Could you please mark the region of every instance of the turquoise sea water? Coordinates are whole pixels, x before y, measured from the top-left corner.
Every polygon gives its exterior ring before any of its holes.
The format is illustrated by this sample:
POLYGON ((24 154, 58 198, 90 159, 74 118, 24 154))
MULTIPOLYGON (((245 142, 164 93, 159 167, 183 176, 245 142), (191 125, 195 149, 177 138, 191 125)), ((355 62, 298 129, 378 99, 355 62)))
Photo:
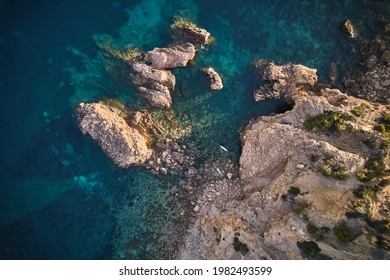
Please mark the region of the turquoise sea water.
POLYGON ((239 133, 252 117, 286 110, 283 102, 269 101, 254 103, 251 93, 261 81, 249 62, 256 58, 270 59, 280 63, 294 62, 317 68, 320 81, 326 83, 330 62, 337 62, 340 82, 347 70, 359 63, 358 40, 349 39, 339 28, 345 18, 350 18, 357 26, 362 37, 370 38, 379 28, 375 21, 379 14, 390 18, 390 4, 386 1, 343 0, 337 1, 249 0, 245 1, 195 0, 85 1, 40 1, 2 0, 0 4, 0 113, 1 117, 0 182, 0 259, 115 259, 119 258, 142 259, 168 258, 178 245, 176 241, 183 233, 177 225, 187 220, 179 210, 185 208, 188 202, 184 196, 173 195, 171 190, 178 185, 179 176, 155 177, 143 169, 130 168, 126 171, 115 166, 92 140, 79 131, 73 111, 75 104, 110 97, 137 106, 144 104, 127 80, 127 69, 104 60, 95 42, 104 34, 109 35, 118 47, 132 45, 146 50, 168 45, 171 41, 169 26, 175 15, 183 15, 209 31, 216 38, 216 44, 198 53, 195 63, 183 69, 174 69, 177 83, 173 98, 173 111, 187 114, 194 124, 194 133, 182 140, 187 144, 196 146, 207 156, 219 158, 219 144, 231 150, 229 157, 236 162, 240 151, 239 133), (221 92, 210 92, 204 76, 198 69, 211 64, 223 76, 224 88, 221 92))

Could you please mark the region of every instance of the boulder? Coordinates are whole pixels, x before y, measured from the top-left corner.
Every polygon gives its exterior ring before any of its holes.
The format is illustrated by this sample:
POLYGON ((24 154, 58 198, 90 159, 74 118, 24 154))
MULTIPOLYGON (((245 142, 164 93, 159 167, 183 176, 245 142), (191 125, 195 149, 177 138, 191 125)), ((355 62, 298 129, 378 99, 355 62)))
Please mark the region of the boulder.
POLYGON ((194 44, 201 45, 206 45, 211 43, 211 39, 210 34, 207 30, 197 27, 195 24, 188 22, 176 22, 171 25, 171 29, 174 35, 187 42, 190 42, 194 44))
POLYGON ((148 65, 154 68, 161 69, 170 68, 185 67, 189 61, 193 59, 195 55, 195 48, 193 44, 189 43, 184 43, 179 45, 175 45, 167 48, 155 48, 152 50, 145 53, 144 60, 148 65))
POLYGON ((152 152, 148 147, 144 136, 140 134, 137 130, 129 126, 121 116, 119 111, 117 109, 98 103, 80 103, 75 110, 78 117, 79 126, 83 134, 89 134, 95 142, 97 142, 101 148, 113 161, 117 165, 123 168, 127 168, 133 165, 139 165, 143 163, 151 156, 152 152))
POLYGON ((202 68, 202 71, 207 74, 210 80, 210 88, 213 90, 220 90, 224 87, 223 86, 222 80, 219 74, 211 67, 204 67, 206 68, 202 68))
POLYGON ((356 28, 351 21, 352 20, 347 19, 343 24, 341 27, 343 31, 349 35, 349 37, 354 38, 356 37, 358 33, 356 28))

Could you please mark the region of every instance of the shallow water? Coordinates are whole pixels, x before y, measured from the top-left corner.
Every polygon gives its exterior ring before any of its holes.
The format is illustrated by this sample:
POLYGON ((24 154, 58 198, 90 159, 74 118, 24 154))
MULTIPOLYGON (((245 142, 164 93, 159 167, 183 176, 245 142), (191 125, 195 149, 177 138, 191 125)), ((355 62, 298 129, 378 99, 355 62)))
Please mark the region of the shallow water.
POLYGON ((119 258, 150 259, 168 256, 160 253, 163 247, 177 246, 171 241, 181 234, 176 225, 182 221, 177 209, 186 205, 185 198, 173 197, 170 190, 177 185, 178 177, 158 178, 141 169, 123 170, 113 165, 94 142, 79 131, 73 111, 75 104, 109 97, 118 98, 137 107, 144 105, 126 79, 127 71, 103 60, 95 40, 107 33, 118 46, 132 45, 145 50, 170 44, 169 26, 176 14, 188 17, 215 36, 216 44, 198 53, 195 63, 183 69, 174 69, 177 83, 173 98, 173 111, 187 114, 194 127, 193 132, 181 141, 203 148, 204 157, 220 157, 219 144, 228 147, 231 160, 237 162, 240 150, 239 133, 252 117, 285 110, 283 102, 271 101, 255 103, 251 93, 261 81, 249 62, 256 58, 270 59, 280 63, 294 62, 317 68, 320 81, 326 83, 329 66, 332 61, 337 63, 340 83, 347 70, 359 62, 359 45, 357 40, 350 39, 338 28, 347 17, 356 23, 361 36, 368 38, 380 29, 374 21, 380 13, 390 19, 390 5, 383 1, 281 1, 237 1, 202 0, 172 1, 165 0, 113 1, 6 1, 0 2, 0 66, 1 118, 0 231, 0 259, 114 259, 119 258), (209 92, 206 78, 198 69, 211 64, 223 77, 224 89, 219 92, 209 92))

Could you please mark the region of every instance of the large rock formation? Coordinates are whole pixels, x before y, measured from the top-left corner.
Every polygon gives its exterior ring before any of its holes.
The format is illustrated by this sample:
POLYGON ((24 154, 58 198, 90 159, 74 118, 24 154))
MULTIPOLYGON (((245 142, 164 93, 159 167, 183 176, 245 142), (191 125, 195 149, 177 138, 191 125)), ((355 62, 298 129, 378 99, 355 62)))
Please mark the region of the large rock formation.
POLYGON ((198 44, 204 44, 208 43, 210 33, 197 27, 191 23, 186 23, 179 26, 174 24, 172 28, 175 32, 181 35, 180 39, 174 44, 166 48, 156 48, 145 53, 142 59, 138 58, 126 61, 132 68, 131 80, 137 87, 142 96, 149 101, 152 106, 158 107, 164 109, 170 108, 172 102, 171 93, 174 89, 175 85, 175 77, 168 69, 180 67, 185 67, 195 56, 196 51, 194 46, 191 42, 198 44))
POLYGON ((144 60, 148 65, 154 68, 159 69, 174 68, 181 67, 185 67, 189 61, 195 57, 195 47, 190 43, 183 43, 185 44, 174 45, 167 48, 155 48, 152 50, 145 53, 144 60))
POLYGON ((168 70, 162 70, 153 68, 141 62, 133 61, 131 63, 132 73, 130 77, 134 85, 138 86, 138 89, 149 102, 153 106, 161 108, 168 108, 171 106, 172 100, 170 93, 174 88, 176 80, 174 75, 168 70))
POLYGON ((178 40, 182 40, 188 42, 190 42, 197 45, 206 45, 211 43, 212 41, 210 34, 207 30, 198 27, 194 24, 190 22, 181 21, 177 21, 179 22, 176 22, 171 25, 171 29, 174 35, 174 36, 178 37, 178 40))
POLYGON ((302 65, 297 65, 291 64, 279 66, 276 65, 272 62, 260 60, 255 63, 256 67, 260 68, 262 72, 262 78, 267 82, 254 92, 254 97, 256 101, 267 99, 279 99, 281 98, 288 99, 292 92, 301 87, 313 86, 317 81, 316 69, 312 69, 302 65))
POLYGON ((152 152, 148 147, 145 138, 136 129, 129 126, 124 119, 120 116, 120 112, 116 109, 99 103, 80 103, 76 110, 81 131, 85 134, 89 134, 100 146, 105 153, 112 159, 114 163, 123 168, 127 168, 133 165, 138 165, 142 164, 151 156, 152 152))
MULTIPOLYGON (((375 213, 357 209, 355 193, 360 183, 355 174, 365 168, 370 159, 376 159, 383 170, 389 169, 389 151, 381 145, 386 140, 384 135, 375 130, 378 118, 389 112, 385 107, 346 95, 338 90, 316 85, 315 70, 298 65, 277 66, 269 64, 264 69, 264 77, 271 80, 271 85, 279 85, 277 90, 269 86, 269 96, 282 96, 296 104, 292 110, 280 115, 259 118, 251 122, 242 134, 243 149, 240 159, 240 182, 224 179, 214 185, 225 185, 227 193, 239 189, 243 192, 242 196, 229 198, 221 204, 199 201, 196 206, 197 216, 186 238, 179 257, 186 259, 200 258, 209 259, 328 259, 373 259, 390 258, 390 253, 384 249, 390 245, 385 222, 378 231, 378 226, 371 227, 373 221, 381 222, 388 220, 389 202, 389 187, 384 187, 362 204, 364 209, 369 204, 375 213), (366 213, 366 218, 355 212, 366 213)), ((378 183, 383 185, 382 175, 372 179, 371 187, 378 183)), ((370 183, 364 187, 370 190, 370 183)), ((375 170, 376 175, 382 170, 375 170)), ((265 87, 262 92, 267 94, 265 87)))

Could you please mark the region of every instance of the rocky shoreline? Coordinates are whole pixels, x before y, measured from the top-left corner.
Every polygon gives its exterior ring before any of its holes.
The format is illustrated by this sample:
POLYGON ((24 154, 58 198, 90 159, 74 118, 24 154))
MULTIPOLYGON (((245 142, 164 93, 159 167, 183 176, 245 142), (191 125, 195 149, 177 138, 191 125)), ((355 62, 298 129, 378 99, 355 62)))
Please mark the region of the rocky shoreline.
MULTIPOLYGON (((279 65, 269 61, 258 60, 254 63, 265 83, 253 92, 255 101, 267 99, 282 99, 294 106, 292 110, 278 115, 260 117, 250 122, 241 134, 242 150, 238 165, 230 160, 228 150, 221 146, 221 159, 201 158, 196 146, 179 139, 191 129, 180 124, 179 116, 168 110, 172 103, 171 93, 177 80, 169 69, 186 66, 195 56, 196 52, 212 42, 211 34, 191 23, 179 22, 171 26, 175 40, 172 45, 130 55, 120 55, 131 70, 130 80, 146 100, 160 111, 146 110, 133 110, 102 102, 86 104, 81 103, 76 110, 82 132, 91 136, 117 165, 126 168, 132 165, 142 166, 157 176, 173 175, 179 177, 179 184, 171 189, 172 194, 185 194, 189 209, 180 208, 178 215, 188 220, 178 227, 189 227, 186 235, 177 237, 180 248, 172 248, 165 257, 183 259, 389 259, 390 240, 389 203, 390 191, 388 181, 390 159, 389 150, 390 115, 387 83, 389 79, 390 25, 386 23, 385 32, 369 43, 370 48, 363 66, 352 71, 344 82, 345 92, 319 83, 316 70, 297 64, 279 65)), ((221 77, 211 66, 202 70, 209 76, 211 90, 221 90, 223 86, 221 77)), ((358 31, 350 29, 349 35, 354 38, 358 31)))
MULTIPOLYGON (((389 115, 387 94, 375 93, 373 97, 363 94, 369 101, 353 97, 335 89, 317 83, 316 70, 300 65, 276 65, 270 61, 255 61, 266 83, 253 93, 256 100, 281 98, 294 105, 292 110, 276 116, 261 117, 251 122, 241 134, 242 150, 240 159, 239 180, 205 183, 204 191, 197 203, 196 214, 178 255, 178 259, 389 259, 390 241, 389 237, 390 225, 389 213, 390 202, 388 134, 386 128, 380 130, 389 115), (238 193, 221 202, 202 199, 222 190, 226 193, 238 193), (383 105, 371 101, 382 101, 383 105)), ((376 59, 375 67, 383 69, 385 74, 374 78, 384 84, 390 72, 386 59, 376 59)), ((349 75, 370 76, 370 67, 360 67, 349 75)), ((387 36, 384 53, 390 49, 389 41, 387 36)))

